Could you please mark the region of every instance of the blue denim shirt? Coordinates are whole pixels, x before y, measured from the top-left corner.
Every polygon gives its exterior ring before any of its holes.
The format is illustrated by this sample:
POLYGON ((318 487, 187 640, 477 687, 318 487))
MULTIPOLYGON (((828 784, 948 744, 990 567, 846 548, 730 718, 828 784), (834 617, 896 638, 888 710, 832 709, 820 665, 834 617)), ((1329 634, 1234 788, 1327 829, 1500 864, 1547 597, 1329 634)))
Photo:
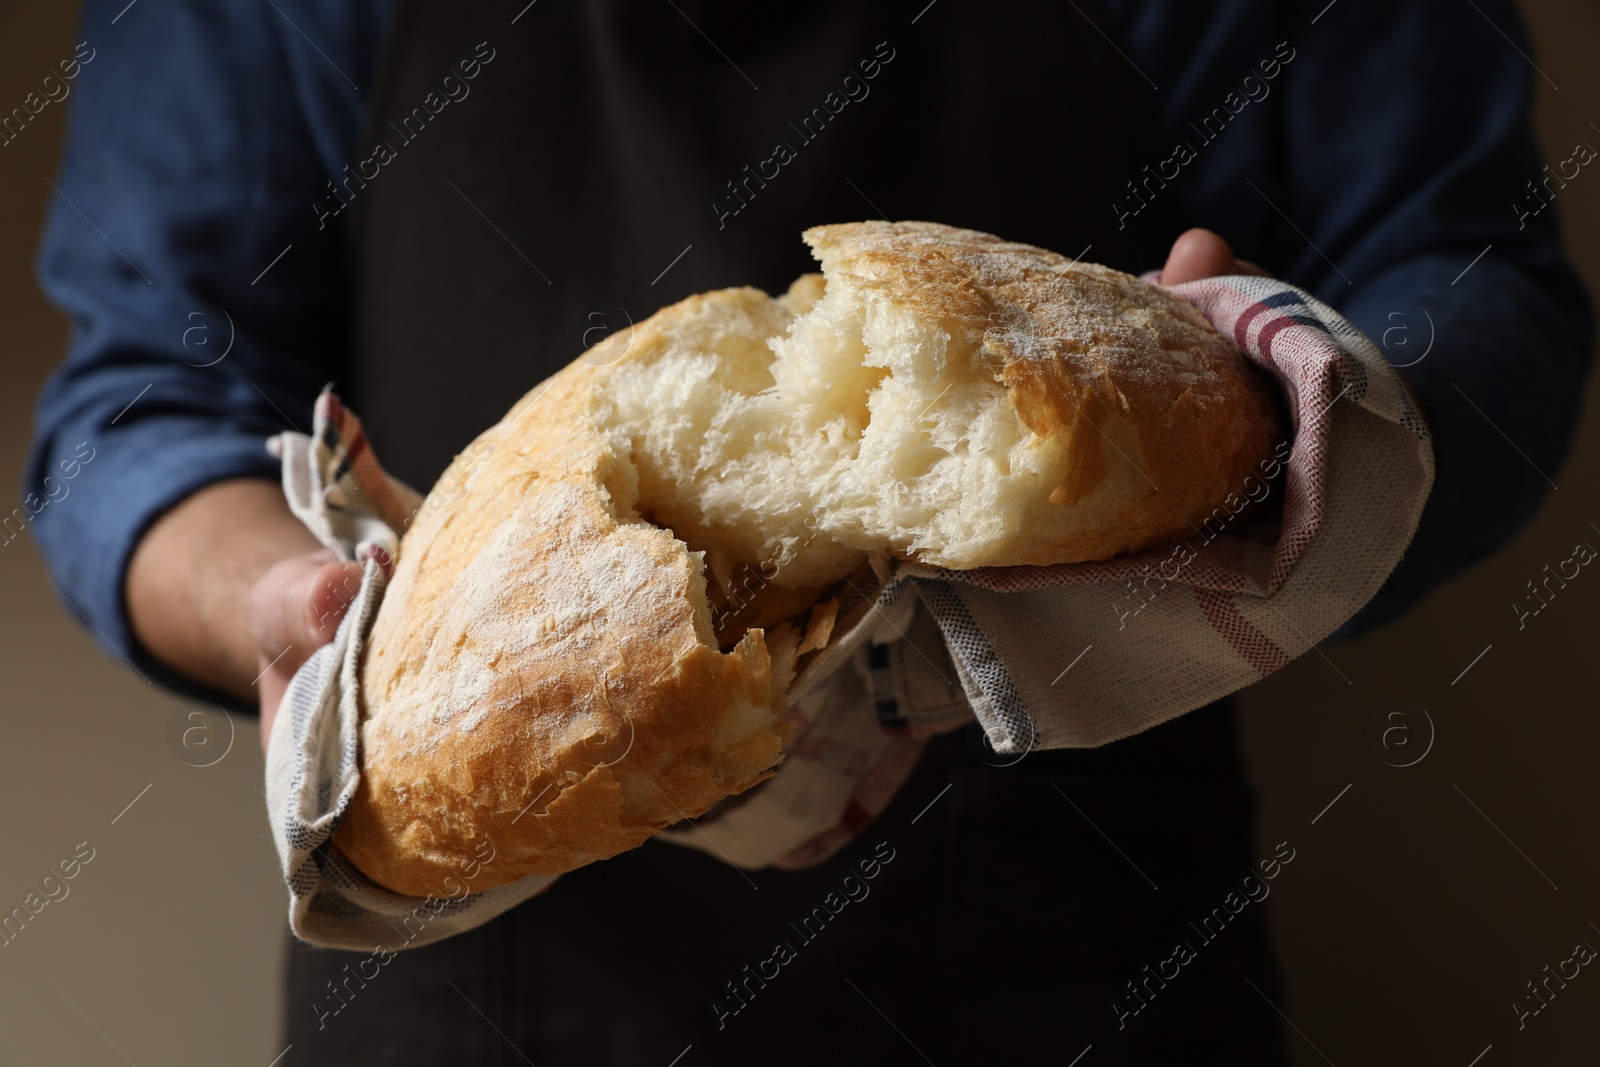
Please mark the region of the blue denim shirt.
MULTIPOLYGON (((1600 138, 1585 126, 1541 156, 1533 141, 1529 112, 1537 73, 1522 22, 1506 0, 1278 3, 1267 0, 1111 0, 1109 41, 1122 51, 1159 116, 1159 142, 1174 149, 1150 161, 1116 211, 1134 211, 1138 192, 1170 198, 1181 221, 1221 232, 1240 254, 1331 303, 1382 346, 1420 393, 1434 436, 1438 479, 1412 546, 1383 591, 1340 633, 1354 634, 1397 616, 1442 580, 1493 550, 1532 513, 1569 448, 1592 350, 1588 300, 1560 249, 1554 209, 1532 209, 1560 195, 1552 176, 1578 143, 1600 138)), ((23 498, 0 537, 8 545, 23 526, 38 539, 58 590, 106 646, 158 681, 190 695, 224 700, 156 663, 134 638, 123 598, 124 575, 133 549, 154 520, 194 491, 225 478, 278 475, 263 439, 289 426, 309 431, 314 395, 344 367, 348 294, 339 232, 312 209, 355 154, 391 0, 275 0, 267 5, 178 0, 127 7, 124 0, 85 0, 67 142, 36 267, 44 292, 71 317, 70 351, 40 394, 23 498)), ((1093 87, 1062 87, 1094 107, 1093 87)), ((27 134, 12 124, 0 144, 27 134)))

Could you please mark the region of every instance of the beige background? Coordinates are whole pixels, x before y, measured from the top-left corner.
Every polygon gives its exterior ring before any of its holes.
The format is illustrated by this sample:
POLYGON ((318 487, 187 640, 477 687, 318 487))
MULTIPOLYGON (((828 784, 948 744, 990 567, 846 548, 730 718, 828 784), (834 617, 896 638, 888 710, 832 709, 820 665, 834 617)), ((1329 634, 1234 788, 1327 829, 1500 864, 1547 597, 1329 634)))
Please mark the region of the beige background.
MULTIPOLYGON (((1600 975, 1582 974, 1519 1034, 1510 1004, 1524 983, 1600 932, 1600 856, 1594 847, 1594 758, 1600 744, 1594 687, 1600 578, 1581 578, 1520 634, 1508 605, 1544 565, 1566 557, 1577 540, 1600 542, 1600 430, 1594 381, 1574 454, 1536 520, 1490 561, 1441 589, 1413 616, 1368 639, 1306 655, 1244 697, 1249 765, 1260 790, 1261 856, 1287 838, 1298 859, 1273 886, 1272 914, 1289 986, 1283 1009, 1305 1038, 1290 1034, 1298 1064, 1467 1064, 1492 1044, 1481 1065, 1592 1062, 1600 1047, 1600 975), (1429 709, 1438 737, 1426 760, 1403 770, 1381 764, 1365 740, 1371 711, 1388 699, 1410 699, 1429 709), (1493 648, 1453 687, 1449 682, 1489 644, 1493 648)), ((0 1062, 36 1064, 121 1063, 108 1040, 134 1064, 266 1064, 282 1051, 277 1035, 284 902, 258 788, 262 768, 252 720, 240 720, 237 745, 214 767, 184 765, 166 745, 168 719, 189 709, 100 653, 56 601, 30 538, 0 548, 2 743, 0 747, 0 903, 7 911, 81 841, 96 850, 61 902, 50 904, 0 955, 0 1062)), ((14 494, 38 385, 64 348, 65 322, 36 292, 31 266, 60 143, 63 108, 53 104, 0 154, 0 313, 7 362, 0 397, 0 494, 14 494)), ((1548 160, 1563 158, 1575 141, 1600 138, 1587 122, 1600 116, 1600 11, 1588 0, 1528 0, 1540 66, 1560 89, 1540 81, 1539 127, 1548 160)), ((30 4, 0 12, 0 100, 20 100, 57 60, 72 53, 72 4, 30 4)), ((1571 249, 1593 290, 1600 281, 1600 183, 1565 190, 1560 203, 1571 249)))

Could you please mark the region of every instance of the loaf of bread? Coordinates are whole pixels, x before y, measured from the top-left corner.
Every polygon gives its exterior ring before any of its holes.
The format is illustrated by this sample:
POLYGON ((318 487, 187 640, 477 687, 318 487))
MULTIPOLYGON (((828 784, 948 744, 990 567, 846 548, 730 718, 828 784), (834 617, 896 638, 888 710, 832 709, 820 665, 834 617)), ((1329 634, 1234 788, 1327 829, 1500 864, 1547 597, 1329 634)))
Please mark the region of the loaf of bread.
POLYGON ((829 641, 837 593, 877 556, 961 569, 1098 560, 1186 538, 1267 454, 1279 430, 1275 390, 1190 304, 1130 275, 989 235, 928 223, 869 222, 815 227, 804 234, 824 272, 800 277, 782 297, 743 287, 692 296, 607 339, 529 393, 457 459, 407 532, 364 656, 360 787, 334 837, 342 852, 373 880, 399 892, 444 894, 451 875, 479 892, 533 873, 559 873, 620 852, 775 773, 785 734, 780 718, 797 663, 829 641))

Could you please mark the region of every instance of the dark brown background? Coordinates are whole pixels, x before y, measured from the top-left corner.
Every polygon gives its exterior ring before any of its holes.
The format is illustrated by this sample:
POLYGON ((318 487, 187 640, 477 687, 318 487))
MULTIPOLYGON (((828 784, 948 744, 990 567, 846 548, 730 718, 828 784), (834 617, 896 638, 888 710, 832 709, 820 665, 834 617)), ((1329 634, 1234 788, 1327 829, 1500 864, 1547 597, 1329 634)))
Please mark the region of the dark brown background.
MULTIPOLYGON (((1600 1049, 1600 976, 1586 970, 1520 1033, 1510 1006, 1526 981, 1570 954, 1577 940, 1600 941, 1600 867, 1595 836, 1594 758, 1600 744, 1594 684, 1600 579, 1584 574, 1520 633, 1509 605, 1543 566, 1567 557, 1578 540, 1600 543, 1600 436, 1594 383, 1572 459, 1534 522, 1491 560, 1446 586, 1404 621, 1364 640, 1305 655, 1243 697, 1250 766, 1260 791, 1260 855, 1288 839, 1298 858, 1275 883, 1270 906, 1288 981, 1287 1012, 1297 1064, 1468 1064, 1492 1044, 1481 1065, 1592 1062, 1600 1049), (1413 768, 1386 767, 1367 744, 1368 717, 1391 698, 1425 705, 1438 732, 1429 756, 1413 768), (1488 645, 1491 649, 1456 685, 1450 682, 1488 645)), ((185 766, 166 745, 168 718, 189 708, 100 653, 56 602, 31 539, 1 547, 0 722, 0 910, 8 910, 82 840, 97 850, 63 901, 49 905, 0 955, 0 1060, 10 1063, 116 1063, 120 1051, 135 1064, 266 1064, 276 1056, 284 905, 259 788, 263 769, 252 720, 241 720, 234 750, 212 768, 185 766)), ((31 264, 60 146, 64 108, 53 104, 0 154, 0 320, 6 359, 0 399, 0 493, 14 494, 38 385, 63 350, 66 324, 35 288, 31 264)), ((1565 158, 1574 142, 1600 137, 1588 121, 1600 113, 1600 11, 1585 0, 1525 0, 1540 66, 1560 89, 1540 80, 1538 124, 1547 160, 1565 158)), ((13 5, 0 14, 0 100, 20 100, 73 44, 73 4, 13 5)), ((1575 184, 1560 200, 1569 247, 1591 287, 1600 283, 1600 185, 1575 184)))

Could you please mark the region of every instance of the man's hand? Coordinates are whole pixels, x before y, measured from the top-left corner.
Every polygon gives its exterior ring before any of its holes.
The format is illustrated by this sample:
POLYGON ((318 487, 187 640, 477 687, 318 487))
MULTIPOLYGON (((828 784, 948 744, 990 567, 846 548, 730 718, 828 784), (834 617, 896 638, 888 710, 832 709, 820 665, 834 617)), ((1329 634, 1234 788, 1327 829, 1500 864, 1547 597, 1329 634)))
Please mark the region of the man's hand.
MULTIPOLYGON (((1158 280, 1163 285, 1170 286, 1220 275, 1239 274, 1270 277, 1269 273, 1252 262, 1236 259, 1226 241, 1214 232, 1194 227, 1181 235, 1174 243, 1158 280)), ((1402 371, 1398 376, 1419 413, 1427 421, 1428 411, 1417 388, 1402 371)))
POLYGON ((1271 276, 1256 264, 1235 258, 1228 243, 1214 232, 1194 227, 1181 235, 1174 243, 1159 279, 1160 284, 1170 286, 1211 277, 1232 274, 1242 274, 1266 277, 1271 276))
POLYGON ((279 561, 266 570, 254 585, 249 596, 248 619, 250 632, 255 642, 260 673, 255 685, 259 694, 261 741, 265 752, 276 714, 290 679, 315 650, 331 640, 360 587, 362 564, 338 560, 330 550, 323 549, 279 561))
POLYGON ((289 678, 310 653, 330 640, 359 583, 360 565, 337 562, 289 509, 279 485, 259 478, 220 482, 194 493, 160 518, 142 538, 129 563, 124 593, 132 627, 145 651, 168 666, 200 682, 260 706, 263 745, 289 678))

